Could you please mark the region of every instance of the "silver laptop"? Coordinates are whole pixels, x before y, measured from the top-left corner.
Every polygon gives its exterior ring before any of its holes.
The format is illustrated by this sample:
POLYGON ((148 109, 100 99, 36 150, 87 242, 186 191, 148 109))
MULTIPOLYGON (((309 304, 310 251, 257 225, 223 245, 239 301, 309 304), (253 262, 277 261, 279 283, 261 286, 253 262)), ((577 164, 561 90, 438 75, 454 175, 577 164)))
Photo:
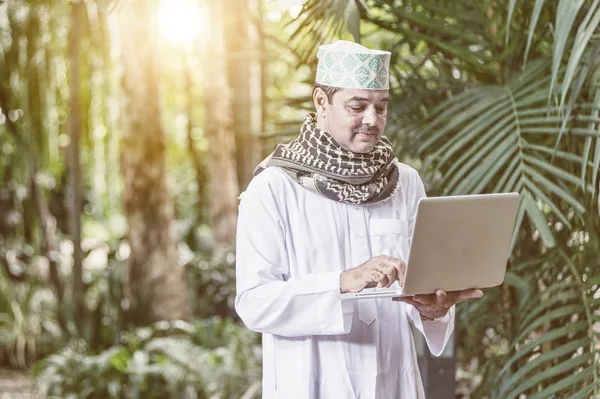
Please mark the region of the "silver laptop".
POLYGON ((497 286, 503 282, 510 250, 510 245, 519 203, 519 193, 505 193, 424 198, 419 201, 403 288, 396 282, 389 288, 369 288, 357 293, 340 294, 340 299, 352 299, 405 296, 434 293, 438 289, 449 291, 497 286))

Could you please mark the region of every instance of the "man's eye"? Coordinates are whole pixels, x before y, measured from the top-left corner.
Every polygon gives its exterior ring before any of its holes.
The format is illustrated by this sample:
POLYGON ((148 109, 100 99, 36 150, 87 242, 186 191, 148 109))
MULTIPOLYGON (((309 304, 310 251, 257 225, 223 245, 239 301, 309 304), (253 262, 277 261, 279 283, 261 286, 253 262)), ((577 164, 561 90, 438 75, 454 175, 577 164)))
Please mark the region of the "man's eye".
POLYGON ((386 108, 376 108, 377 113, 384 113, 386 112, 386 108))
POLYGON ((350 108, 355 111, 361 111, 365 108, 358 106, 351 106, 350 108))

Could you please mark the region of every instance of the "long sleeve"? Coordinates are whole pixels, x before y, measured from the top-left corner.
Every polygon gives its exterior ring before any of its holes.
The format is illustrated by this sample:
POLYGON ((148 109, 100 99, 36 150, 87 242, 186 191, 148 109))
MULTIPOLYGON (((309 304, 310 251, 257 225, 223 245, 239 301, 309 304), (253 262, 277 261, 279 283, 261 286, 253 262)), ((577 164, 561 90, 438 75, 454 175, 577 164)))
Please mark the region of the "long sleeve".
POLYGON ((435 356, 440 356, 448 342, 454 330, 455 308, 454 306, 451 307, 446 315, 438 321, 432 322, 423 322, 417 309, 412 306, 407 304, 406 306, 407 312, 413 324, 424 337, 430 352, 435 356))
MULTIPOLYGON (((449 340, 454 329, 454 324, 455 306, 451 307, 446 315, 440 320, 433 322, 423 322, 417 309, 407 303, 405 308, 408 316, 415 327, 423 334, 429 349, 434 356, 440 356, 449 340)), ((423 183, 417 172, 413 169, 408 186, 410 188, 407 192, 407 203, 409 219, 409 235, 411 237, 416 219, 418 201, 422 198, 426 197, 426 195, 423 183)))
POLYGON ((237 231, 237 251, 236 258, 237 292, 235 303, 237 313, 249 329, 259 332, 291 337, 295 336, 344 334, 350 331, 352 316, 352 305, 339 300, 340 280, 341 271, 310 274, 298 278, 290 275, 289 258, 286 249, 285 232, 282 221, 286 216, 285 211, 278 202, 277 177, 283 178, 267 169, 252 181, 240 202, 237 231))

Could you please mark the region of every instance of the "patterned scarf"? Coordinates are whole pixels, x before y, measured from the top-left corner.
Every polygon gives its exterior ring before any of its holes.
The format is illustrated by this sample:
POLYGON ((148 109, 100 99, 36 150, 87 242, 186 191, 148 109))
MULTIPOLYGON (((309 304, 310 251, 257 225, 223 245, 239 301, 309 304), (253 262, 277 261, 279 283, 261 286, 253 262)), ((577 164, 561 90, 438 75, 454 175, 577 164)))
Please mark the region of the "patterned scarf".
POLYGON ((309 114, 302 126, 299 137, 287 144, 279 144, 273 153, 258 165, 254 174, 256 175, 268 167, 275 166, 280 167, 302 186, 333 200, 349 204, 369 204, 389 199, 395 194, 399 181, 399 174, 391 144, 384 136, 370 153, 355 153, 342 148, 330 135, 316 127, 316 119, 314 114, 309 114))

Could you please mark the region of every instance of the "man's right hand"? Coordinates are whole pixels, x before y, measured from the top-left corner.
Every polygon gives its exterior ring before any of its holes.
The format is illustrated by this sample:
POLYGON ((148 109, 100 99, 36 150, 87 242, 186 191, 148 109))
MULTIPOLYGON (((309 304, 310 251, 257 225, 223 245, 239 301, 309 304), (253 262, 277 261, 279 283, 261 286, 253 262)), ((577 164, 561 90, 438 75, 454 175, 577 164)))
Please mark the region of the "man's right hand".
POLYGON ((383 255, 379 255, 371 259, 362 265, 343 271, 340 277, 340 289, 341 293, 353 292, 352 293, 361 291, 365 288, 380 287, 384 287, 389 288, 397 279, 402 287, 407 264, 395 258, 383 255))

